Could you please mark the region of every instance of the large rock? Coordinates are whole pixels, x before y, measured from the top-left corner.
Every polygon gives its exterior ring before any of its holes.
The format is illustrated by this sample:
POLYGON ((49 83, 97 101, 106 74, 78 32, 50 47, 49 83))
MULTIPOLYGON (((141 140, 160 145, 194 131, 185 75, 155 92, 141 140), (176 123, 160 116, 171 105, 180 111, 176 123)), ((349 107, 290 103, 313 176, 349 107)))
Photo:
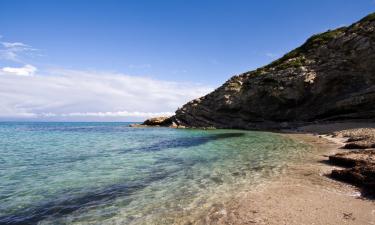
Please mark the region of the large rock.
POLYGON ((348 138, 347 144, 342 148, 349 149, 360 149, 375 148, 375 128, 359 128, 357 129, 352 129, 344 130, 336 132, 333 133, 334 136, 348 138))
POLYGON ((329 156, 329 162, 336 165, 347 167, 353 167, 363 165, 371 164, 375 165, 375 150, 356 150, 358 151, 353 151, 338 153, 334 155, 329 156))
POLYGON ((375 196, 375 165, 373 164, 366 164, 368 165, 356 166, 352 168, 341 170, 333 170, 331 173, 331 177, 336 179, 339 180, 353 184, 361 187, 364 193, 373 196, 375 196))
POLYGON ((268 65, 253 71, 247 72, 233 77, 220 87, 211 93, 188 103, 176 111, 176 115, 170 119, 177 124, 190 127, 208 127, 254 129, 276 128, 285 127, 317 121, 323 121, 365 119, 375 119, 375 14, 371 14, 358 22, 348 27, 344 27, 313 36, 306 41, 303 45, 268 65))
POLYGON ((364 193, 369 194, 375 196, 375 150, 357 150, 343 153, 339 153, 335 155, 329 157, 329 162, 336 165, 350 167, 346 169, 338 169, 332 170, 331 175, 332 178, 353 184, 363 188, 364 193))
POLYGON ((351 129, 338 131, 333 133, 334 136, 339 137, 348 138, 348 143, 343 147, 347 149, 358 149, 356 150, 348 151, 329 156, 329 162, 332 164, 349 168, 345 169, 336 169, 331 172, 331 177, 336 179, 350 183, 361 187, 365 194, 367 194, 375 196, 375 150, 371 149, 366 149, 375 146, 375 128, 358 128, 356 129, 351 129))
POLYGON ((148 119, 145 121, 140 125, 151 126, 168 126, 172 124, 171 118, 169 117, 155 117, 153 118, 148 119))

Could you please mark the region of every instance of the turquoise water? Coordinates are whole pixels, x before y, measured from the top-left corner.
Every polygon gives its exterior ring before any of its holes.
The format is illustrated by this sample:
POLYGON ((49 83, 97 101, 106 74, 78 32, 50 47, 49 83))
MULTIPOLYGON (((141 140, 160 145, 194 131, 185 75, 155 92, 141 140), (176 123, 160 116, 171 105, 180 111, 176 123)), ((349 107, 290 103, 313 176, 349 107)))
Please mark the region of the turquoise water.
POLYGON ((301 159, 310 148, 306 145, 273 133, 235 130, 203 130, 156 128, 129 128, 127 123, 12 123, 0 123, 0 224, 176 224, 203 214, 214 204, 230 198, 235 193, 266 181, 282 172, 288 161, 301 159))

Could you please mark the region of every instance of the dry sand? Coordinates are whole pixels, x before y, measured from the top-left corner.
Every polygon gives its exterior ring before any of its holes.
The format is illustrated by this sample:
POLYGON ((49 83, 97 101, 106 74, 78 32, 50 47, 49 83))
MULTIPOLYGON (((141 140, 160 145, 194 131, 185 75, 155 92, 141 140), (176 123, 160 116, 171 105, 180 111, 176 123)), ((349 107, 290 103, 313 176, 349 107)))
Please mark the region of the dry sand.
POLYGON ((283 224, 287 225, 320 224, 324 225, 337 224, 356 224, 360 225, 371 224, 375 224, 375 201, 360 197, 359 191, 354 187, 331 179, 326 176, 334 167, 326 163, 327 155, 343 151, 339 149, 343 144, 344 139, 330 137, 326 135, 320 135, 349 128, 366 127, 375 127, 375 124, 361 123, 341 123, 339 124, 319 125, 304 127, 299 129, 299 133, 283 134, 314 146, 314 151, 305 158, 302 162, 290 165, 285 174, 251 191, 242 193, 238 193, 237 197, 230 201, 213 207, 207 216, 189 224, 266 224, 279 225, 283 224))

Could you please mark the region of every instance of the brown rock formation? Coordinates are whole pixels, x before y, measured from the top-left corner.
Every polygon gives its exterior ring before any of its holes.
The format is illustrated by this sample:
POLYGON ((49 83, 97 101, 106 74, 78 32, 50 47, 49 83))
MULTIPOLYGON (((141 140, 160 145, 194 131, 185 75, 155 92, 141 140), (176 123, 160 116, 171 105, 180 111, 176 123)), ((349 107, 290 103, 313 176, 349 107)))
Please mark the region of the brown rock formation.
POLYGON ((370 147, 375 146, 375 128, 362 128, 360 129, 354 129, 346 130, 334 133, 335 136, 347 137, 349 143, 343 147, 349 149, 356 148, 361 150, 358 150, 340 153, 328 157, 330 162, 330 163, 341 166, 350 167, 346 169, 336 170, 331 171, 331 177, 346 182, 362 187, 365 193, 375 196, 375 150, 362 150, 370 147))
POLYGON ((363 192, 366 194, 375 196, 375 165, 373 164, 364 164, 366 165, 361 165, 353 167, 348 169, 340 170, 334 170, 330 173, 332 178, 346 182, 362 187, 363 192))
POLYGON ((142 123, 142 125, 149 126, 168 126, 172 124, 172 122, 170 118, 168 117, 154 117, 156 118, 152 118, 148 119, 142 123))
POLYGON ((360 129, 354 129, 344 130, 339 132, 335 132, 333 135, 335 136, 348 138, 347 144, 343 147, 346 149, 360 149, 375 148, 375 129, 373 128, 362 128, 360 129))
POLYGON ((303 45, 268 65, 253 71, 247 72, 233 77, 220 87, 211 93, 188 103, 176 111, 176 115, 170 119, 178 125, 193 127, 207 127, 252 129, 256 128, 263 129, 286 127, 316 121, 325 121, 355 119, 375 119, 375 13, 349 26, 312 36, 303 45))
POLYGON ((375 164, 375 150, 365 150, 357 151, 359 150, 355 151, 351 151, 342 153, 338 153, 329 157, 329 161, 333 164, 345 167, 354 167, 358 165, 369 164, 375 164))

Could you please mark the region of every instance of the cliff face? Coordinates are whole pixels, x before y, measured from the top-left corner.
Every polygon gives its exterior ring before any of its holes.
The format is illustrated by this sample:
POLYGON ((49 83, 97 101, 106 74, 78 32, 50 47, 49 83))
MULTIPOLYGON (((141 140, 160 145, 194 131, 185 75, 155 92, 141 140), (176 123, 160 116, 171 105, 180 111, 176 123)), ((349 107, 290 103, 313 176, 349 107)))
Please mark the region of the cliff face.
POLYGON ((275 128, 289 124, 301 124, 305 122, 356 119, 375 119, 375 13, 369 15, 353 25, 312 36, 303 45, 268 65, 258 69, 235 76, 211 93, 188 103, 176 111, 176 115, 172 119, 176 125, 196 127, 241 128, 245 129, 262 128, 275 128))

